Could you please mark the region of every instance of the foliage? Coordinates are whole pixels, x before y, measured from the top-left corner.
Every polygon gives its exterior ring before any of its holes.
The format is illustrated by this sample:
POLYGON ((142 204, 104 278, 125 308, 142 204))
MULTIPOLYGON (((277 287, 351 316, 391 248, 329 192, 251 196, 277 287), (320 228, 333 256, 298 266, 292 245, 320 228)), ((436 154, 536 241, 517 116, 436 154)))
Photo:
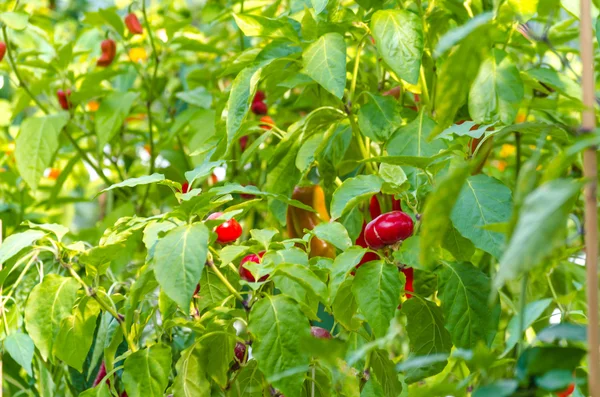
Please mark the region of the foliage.
POLYGON ((0 24, 6 52, 0 63, 0 217, 4 239, 0 247, 0 332, 4 395, 83 396, 438 396, 546 396, 574 385, 574 395, 586 396, 584 269, 577 264, 583 251, 582 150, 600 142, 596 132, 583 139, 576 131, 582 106, 579 81, 578 16, 572 1, 511 0, 437 1, 382 0, 166 1, 66 2, 8 1, 0 5, 0 24), (395 237, 384 249, 372 250, 363 231, 376 215, 401 208, 412 220, 407 239, 395 237))

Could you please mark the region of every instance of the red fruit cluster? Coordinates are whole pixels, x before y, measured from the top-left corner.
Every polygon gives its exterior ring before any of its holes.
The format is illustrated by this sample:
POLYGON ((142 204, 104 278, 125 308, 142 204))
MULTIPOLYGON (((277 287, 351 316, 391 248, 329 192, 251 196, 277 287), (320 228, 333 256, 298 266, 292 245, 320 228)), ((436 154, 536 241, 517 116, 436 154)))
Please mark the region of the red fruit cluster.
POLYGON ((401 211, 393 211, 380 215, 367 224, 364 235, 365 242, 371 249, 380 249, 386 246, 391 245, 406 239, 412 235, 414 225, 410 216, 401 211))
MULTIPOLYGON (((224 244, 232 242, 236 240, 240 237, 242 233, 242 229, 240 224, 233 218, 217 226, 214 231, 217 235, 217 242, 224 244)), ((215 219, 221 216, 223 212, 217 212, 210 215, 207 219, 210 220, 215 219)))
POLYGON ((311 326, 311 335, 316 338, 321 339, 332 339, 332 336, 330 332, 323 328, 314 326, 311 326))
POLYGON ((5 43, 4 42, 0 42, 0 62, 2 61, 6 52, 6 48, 7 48, 5 43))
MULTIPOLYGON (((264 251, 257 254, 250 254, 246 256, 241 260, 239 268, 239 273, 241 278, 246 281, 251 282, 255 282, 256 280, 252 274, 244 265, 245 263, 252 262, 257 264, 261 264, 261 259, 265 253, 264 251)), ((270 276, 267 274, 259 279, 258 281, 261 282, 265 281, 270 276)))
POLYGON ((113 61, 116 54, 116 44, 114 40, 110 39, 104 39, 101 44, 101 49, 102 53, 100 57, 97 61, 97 66, 106 67, 110 65, 113 61))
POLYGON ((68 89, 64 92, 61 88, 57 91, 57 95, 58 101, 60 105, 63 110, 69 110, 72 106, 71 102, 70 102, 69 98, 71 95, 71 91, 72 90, 68 89))
POLYGON ((130 13, 125 17, 124 21, 127 28, 132 35, 141 34, 143 33, 143 29, 141 24, 139 20, 135 14, 134 13, 130 13))
POLYGON ((251 109, 254 114, 261 115, 266 115, 268 110, 268 108, 264 101, 266 97, 264 92, 260 90, 258 90, 255 95, 252 102, 251 109))

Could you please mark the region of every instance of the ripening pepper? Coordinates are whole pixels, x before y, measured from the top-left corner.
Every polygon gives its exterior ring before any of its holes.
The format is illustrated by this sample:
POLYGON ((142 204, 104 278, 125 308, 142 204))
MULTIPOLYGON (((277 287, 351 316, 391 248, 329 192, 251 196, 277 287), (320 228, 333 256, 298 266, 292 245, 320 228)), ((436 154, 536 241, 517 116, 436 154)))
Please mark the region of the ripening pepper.
POLYGON ((124 21, 127 28, 132 35, 141 34, 143 33, 143 29, 141 24, 139 20, 136 15, 132 12, 126 16, 124 21))
POLYGON ((72 105, 69 99, 71 95, 71 90, 67 88, 64 92, 62 89, 58 89, 60 90, 57 90, 57 98, 62 109, 64 110, 68 110, 70 109, 72 105))
POLYGON ((110 39, 104 39, 101 44, 101 49, 102 53, 100 57, 97 61, 97 66, 106 67, 110 65, 113 61, 116 54, 116 44, 114 40, 110 39))
MULTIPOLYGON (((290 205, 287 211, 287 230, 291 238, 302 238, 304 235, 304 229, 313 230, 320 222, 328 222, 330 219, 326 206, 324 193, 321 187, 317 185, 312 186, 296 187, 291 198, 297 200, 315 209, 316 213, 301 209, 290 205)), ((310 257, 314 257, 319 256, 333 258, 335 255, 335 247, 323 240, 312 237, 310 243, 310 257)))
POLYGON ((0 62, 2 61, 6 52, 6 44, 4 42, 0 42, 0 62))

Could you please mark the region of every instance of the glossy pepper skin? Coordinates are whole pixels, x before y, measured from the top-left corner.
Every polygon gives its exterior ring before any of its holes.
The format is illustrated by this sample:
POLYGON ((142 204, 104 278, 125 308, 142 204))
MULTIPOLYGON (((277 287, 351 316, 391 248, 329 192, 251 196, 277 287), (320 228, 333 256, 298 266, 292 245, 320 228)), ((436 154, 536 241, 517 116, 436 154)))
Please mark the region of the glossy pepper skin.
POLYGON ((314 326, 311 326, 311 335, 319 339, 332 339, 332 336, 330 332, 323 328, 314 326))
MULTIPOLYGON (((414 269, 411 267, 407 267, 400 270, 404 273, 406 279, 405 290, 405 291, 414 292, 413 284, 414 278, 414 269)), ((407 299, 412 297, 412 295, 407 292, 406 295, 407 299)))
MULTIPOLYGON (((310 186, 296 187, 291 198, 297 200, 315 209, 316 213, 297 208, 289 205, 286 216, 287 220, 287 230, 290 238, 302 238, 304 235, 304 229, 313 230, 320 222, 328 222, 330 219, 325 203, 325 196, 321 187, 317 185, 310 186)), ((335 255, 335 247, 323 240, 313 237, 310 242, 310 257, 315 257, 319 256, 333 258, 335 255)))
POLYGON ((143 33, 143 28, 139 20, 135 14, 134 13, 130 13, 125 17, 124 21, 127 28, 132 35, 141 34, 143 33))
POLYGON ((0 42, 0 62, 2 61, 5 55, 7 47, 5 42, 0 42))
MULTIPOLYGON (((265 253, 264 251, 257 254, 251 254, 247 255, 241 260, 239 268, 239 273, 241 278, 246 281, 251 282, 256 282, 255 278, 249 270, 245 268, 244 264, 250 262, 261 264, 261 259, 265 253)), ((259 280, 260 283, 268 279, 269 275, 262 276, 259 280)))
POLYGON ((58 89, 60 90, 57 90, 57 98, 60 105, 63 110, 68 110, 70 109, 72 105, 69 99, 72 90, 68 89, 65 91, 61 90, 63 89, 58 89))
POLYGON ((266 115, 268 111, 268 107, 267 106, 264 102, 260 101, 254 101, 251 106, 251 109, 254 114, 259 115, 266 115))
POLYGON ((560 392, 558 392, 555 394, 559 397, 566 397, 570 396, 573 392, 575 388, 575 384, 573 383, 571 383, 566 389, 560 392))
POLYGON ((253 99, 253 102, 262 102, 266 99, 266 95, 264 91, 260 90, 257 90, 255 95, 253 99))
MULTIPOLYGON (((218 226, 214 230, 217 235, 217 242, 224 244, 232 242, 236 240, 240 237, 242 233, 242 229, 240 224, 233 218, 225 222, 218 226)), ((222 215, 222 212, 217 212, 210 215, 207 219, 210 220, 215 219, 222 215)))
POLYGON ((368 223, 365 229, 365 241, 370 248, 375 249, 379 249, 406 239, 412 235, 414 225, 412 220, 409 215, 401 211, 393 211, 381 215, 368 223))
POLYGON ((104 39, 101 44, 101 49, 102 53, 100 57, 97 61, 97 66, 106 67, 110 65, 113 61, 116 54, 116 44, 114 40, 110 39, 104 39))

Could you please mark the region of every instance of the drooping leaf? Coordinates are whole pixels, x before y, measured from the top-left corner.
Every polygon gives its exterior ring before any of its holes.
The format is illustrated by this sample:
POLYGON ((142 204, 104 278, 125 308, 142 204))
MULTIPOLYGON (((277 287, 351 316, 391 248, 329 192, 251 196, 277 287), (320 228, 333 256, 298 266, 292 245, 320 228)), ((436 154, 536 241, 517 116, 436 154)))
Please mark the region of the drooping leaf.
POLYGON ((344 89, 346 84, 346 46, 343 35, 337 33, 326 33, 308 47, 303 53, 303 68, 302 72, 310 77, 317 82, 333 95, 341 99, 344 93, 344 89))
POLYGON ((453 346, 466 349, 475 349, 478 343, 487 343, 490 332, 496 333, 497 324, 488 303, 491 289, 491 280, 480 270, 469 263, 445 263, 443 268, 439 273, 439 289, 438 296, 446 320, 445 324, 452 337, 453 346))
POLYGON ((411 84, 416 84, 418 81, 424 45, 422 20, 415 14, 407 10, 396 10, 390 9, 377 11, 372 17, 370 27, 373 34, 378 51, 391 69, 401 78, 411 84))
POLYGON ((254 397, 263 397, 263 377, 258 368, 257 361, 255 360, 251 360, 241 369, 239 374, 236 378, 235 385, 231 387, 228 393, 228 397, 237 397, 241 396, 254 397))
POLYGON ((154 174, 142 176, 142 177, 131 178, 121 182, 112 185, 107 188, 103 189, 100 193, 112 190, 117 188, 128 187, 134 187, 140 185, 144 185, 161 182, 165 180, 165 176, 163 174, 155 173, 154 174))
POLYGON ((53 274, 48 274, 41 283, 35 286, 29 295, 25 309, 25 323, 27 331, 44 359, 48 358, 53 350, 55 340, 59 332, 62 320, 71 314, 72 308, 76 298, 77 291, 80 287, 79 283, 74 278, 61 276, 53 274))
POLYGON ((31 246, 36 241, 45 236, 45 233, 39 230, 27 230, 23 232, 10 235, 4 240, 0 246, 0 264, 4 263, 24 249, 31 246))
POLYGON ((206 372, 203 366, 202 358, 198 355, 198 350, 196 345, 192 345, 183 351, 176 365, 177 376, 175 378, 173 386, 173 394, 184 397, 192 397, 210 394, 210 383, 206 376, 206 372))
POLYGON ((287 263, 285 263, 278 266, 273 274, 276 275, 281 275, 297 282, 304 288, 309 291, 325 303, 327 302, 327 287, 324 282, 315 275, 314 272, 307 267, 302 265, 287 263))
POLYGON ((255 338, 253 345, 253 355, 258 362, 258 367, 270 383, 288 397, 299 397, 302 387, 304 373, 308 370, 309 358, 306 350, 302 348, 302 341, 309 337, 310 331, 308 322, 302 313, 298 305, 288 298, 282 295, 267 296, 254 304, 250 313, 248 329, 255 338))
POLYGON ((518 314, 512 317, 507 327, 508 338, 506 342, 506 346, 502 355, 507 355, 518 342, 521 337, 523 332, 533 324, 546 310, 552 302, 552 299, 548 298, 528 303, 525 307, 523 318, 523 326, 519 332, 520 322, 520 317, 518 314))
POLYGON ((129 397, 161 396, 166 388, 168 384, 171 365, 171 348, 163 343, 159 343, 138 351, 132 354, 125 359, 123 375, 122 380, 129 397))
POLYGON ((506 52, 495 48, 489 57, 483 61, 478 74, 473 83, 469 95, 469 112, 474 122, 481 124, 499 121, 506 125, 513 123, 524 95, 524 88, 519 71, 506 52))
POLYGON ((513 234, 509 243, 500 260, 500 267, 494 282, 497 287, 501 287, 506 281, 515 278, 524 272, 529 271, 537 265, 554 249, 566 223, 574 198, 579 192, 581 184, 571 180, 559 179, 547 183, 541 186, 528 195, 519 213, 519 218, 513 234))
POLYGON ((12 12, 8 11, 0 13, 0 20, 8 27, 14 30, 19 31, 25 30, 28 26, 29 16, 26 12, 12 12))
POLYGON ((99 108, 94 115, 95 127, 98 138, 98 147, 101 151, 107 143, 113 138, 124 122, 134 102, 137 98, 139 94, 132 92, 116 92, 109 95, 103 99, 99 108))
POLYGON ((507 222, 510 218, 512 203, 512 195, 509 189, 499 181, 482 173, 468 178, 459 195, 451 215, 452 223, 461 235, 471 240, 476 247, 488 252, 497 258, 501 256, 504 243, 504 235, 484 228, 492 224, 507 222))
POLYGON ((60 145, 58 139, 61 131, 67 123, 69 114, 65 112, 61 112, 56 114, 40 117, 29 117, 22 123, 20 131, 16 139, 15 157, 17 168, 21 177, 22 177, 32 190, 37 190, 40 178, 42 177, 45 169, 49 166, 54 154, 60 145))
POLYGON ((389 351, 376 349, 371 354, 371 367, 375 376, 382 388, 385 396, 397 396, 401 395, 402 389, 402 385, 399 380, 397 371, 393 362, 389 357, 389 351))
POLYGON ((347 279, 341 284, 333 301, 332 306, 333 314, 336 321, 348 330, 356 330, 360 326, 360 322, 355 317, 358 306, 352 290, 353 281, 351 279, 347 279))
POLYGON ((235 21, 238 26, 246 36, 255 37, 261 37, 284 38, 294 41, 297 41, 297 35, 289 21, 286 17, 278 18, 270 18, 257 15, 245 14, 233 14, 235 21))
POLYGON ((262 69, 255 67, 249 67, 244 69, 237 75, 232 84, 227 106, 227 117, 226 121, 227 141, 227 146, 229 147, 247 115, 258 83, 261 77, 262 69))
POLYGON ((3 347, 8 354, 27 372, 30 377, 33 377, 32 365, 34 354, 34 344, 30 336, 21 332, 15 332, 6 337, 3 342, 3 347))
POLYGON ((208 250, 209 231, 203 223, 195 223, 183 225, 169 231, 156 245, 154 255, 154 271, 156 279, 169 298, 175 301, 184 311, 188 308, 193 294, 202 274, 208 250))
MULTIPOLYGON (((440 354, 449 354, 452 347, 451 337, 445 327, 443 315, 441 309, 432 302, 417 297, 413 297, 402 304, 402 311, 407 317, 407 328, 411 357, 415 356, 419 357, 440 354)), ((446 361, 433 363, 406 371, 406 383, 413 383, 424 378, 438 373, 442 371, 446 365, 446 361)))
POLYGON ((60 328, 53 346, 53 351, 55 356, 74 368, 81 372, 83 369, 83 365, 93 341, 95 327, 97 318, 100 312, 100 304, 95 300, 86 296, 80 302, 71 315, 65 318, 61 321, 60 328))
POLYGON ((401 124, 401 119, 398 106, 398 101, 391 96, 381 96, 368 93, 367 103, 361 107, 358 113, 358 124, 362 133, 367 137, 376 142, 385 142, 393 132, 401 124))
POLYGON ((360 310, 367 320, 374 333, 378 337, 383 337, 387 332, 391 320, 399 303, 399 298, 404 284, 397 267, 391 265, 383 261, 373 261, 363 265, 357 270, 352 289, 360 310))
POLYGON ((332 266, 329 287, 329 296, 331 301, 335 298, 341 285, 349 274, 361 260, 365 253, 365 249, 357 246, 353 246, 340 254, 335 258, 332 266))

